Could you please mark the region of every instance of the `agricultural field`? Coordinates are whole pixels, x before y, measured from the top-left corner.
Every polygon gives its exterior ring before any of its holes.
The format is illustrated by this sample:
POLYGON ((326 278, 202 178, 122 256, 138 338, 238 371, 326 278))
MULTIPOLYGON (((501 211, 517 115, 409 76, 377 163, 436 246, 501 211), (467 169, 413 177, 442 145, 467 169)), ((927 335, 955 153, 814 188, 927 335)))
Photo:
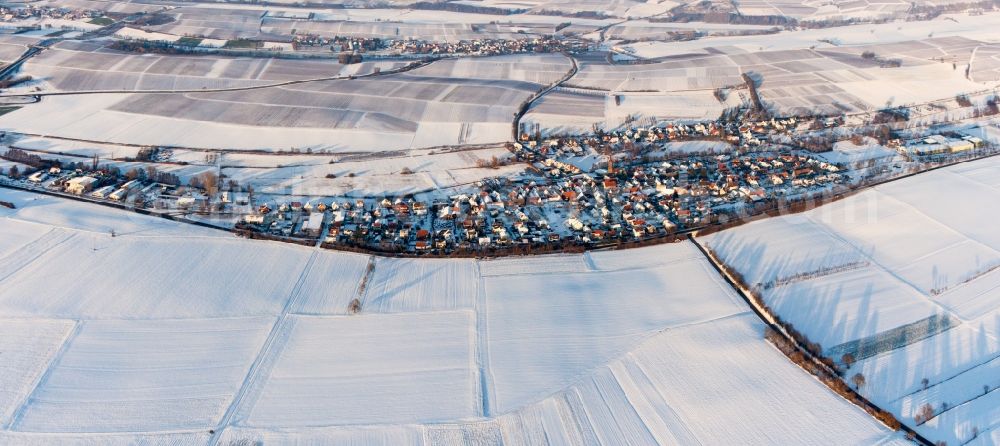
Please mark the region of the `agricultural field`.
POLYGON ((216 56, 135 54, 116 52, 98 43, 66 41, 32 58, 24 66, 21 71, 36 78, 35 88, 45 91, 154 91, 223 89, 270 85, 290 81, 342 77, 372 73, 376 68, 390 70, 402 65, 393 63, 369 62, 356 65, 342 65, 333 60, 307 60, 217 57, 216 56))
POLYGON ((192 229, 179 223, 0 188, 0 200, 15 202, 17 209, 0 208, 0 267, 13 260, 24 267, 1 276, 0 319, 6 320, 0 348, 8 359, 0 369, 0 441, 48 444, 85 441, 117 443, 340 442, 397 445, 463 444, 472 439, 534 444, 544 440, 611 445, 624 437, 643 444, 760 442, 773 441, 801 444, 893 444, 903 440, 796 368, 763 339, 763 326, 689 242, 629 251, 488 260, 385 259, 260 241, 236 240, 218 231, 192 229), (136 228, 113 237, 105 233, 107 226, 136 228))
POLYGON ((360 159, 334 154, 309 156, 305 155, 285 156, 279 155, 225 154, 222 159, 222 173, 242 184, 252 185, 259 191, 264 193, 309 196, 321 195, 364 196, 413 194, 465 185, 486 177, 502 175, 514 175, 523 170, 523 164, 512 164, 495 168, 485 167, 495 157, 499 160, 508 160, 511 153, 498 144, 479 149, 455 151, 412 150, 405 156, 389 153, 384 156, 373 156, 360 159), (400 175, 405 170, 412 173, 400 175))
POLYGON ((882 185, 825 206, 800 214, 760 221, 705 237, 706 243, 752 287, 775 312, 840 363, 845 353, 853 357, 845 377, 860 373, 866 378, 860 392, 933 441, 959 444, 990 436, 997 428, 995 379, 1000 353, 1000 301, 995 291, 1000 285, 1000 239, 984 222, 1000 217, 993 208, 981 205, 997 199, 995 172, 1000 164, 995 158, 960 164, 882 185))
POLYGON ((778 33, 749 36, 710 36, 694 40, 676 41, 661 41, 617 42, 620 50, 634 57, 651 60, 696 54, 711 54, 720 50, 727 53, 734 50, 753 51, 771 51, 813 49, 833 49, 843 46, 853 46, 895 43, 945 37, 957 37, 995 43, 996 37, 994 30, 1000 20, 1000 14, 992 12, 981 14, 943 14, 930 20, 906 21, 894 21, 886 23, 858 24, 826 28, 787 30, 778 33))
POLYGON ((12 425, 13 430, 31 432, 134 432, 190 429, 210 424, 221 415, 245 376, 255 353, 264 339, 269 320, 264 319, 205 319, 201 320, 121 321, 82 321, 59 358, 48 368, 45 378, 26 401, 12 425))
POLYGON ((703 121, 717 119, 725 109, 740 105, 740 95, 732 94, 724 101, 719 101, 710 89, 687 91, 649 92, 614 92, 568 87, 560 87, 536 102, 525 116, 523 122, 538 125, 548 133, 561 134, 584 134, 596 127, 609 130, 617 128, 630 119, 642 122, 687 121, 703 121))
POLYGON ((261 21, 266 12, 262 10, 242 9, 231 9, 222 11, 212 8, 190 7, 181 7, 162 13, 172 20, 167 23, 148 27, 154 31, 179 36, 191 36, 223 40, 248 39, 256 39, 261 37, 261 21))
POLYGON ((944 37, 881 44, 809 49, 758 50, 737 46, 702 47, 696 51, 646 63, 609 63, 605 60, 583 59, 578 72, 560 88, 536 102, 526 117, 527 122, 537 123, 549 133, 578 132, 592 127, 617 128, 629 118, 698 120, 715 119, 724 110, 749 101, 744 74, 753 79, 766 106, 780 116, 869 112, 890 105, 914 104, 952 97, 959 94, 993 88, 996 82, 991 63, 993 45, 961 37, 944 37), (889 59, 902 65, 891 69, 882 65, 889 59), (969 79, 963 70, 973 62, 969 79), (981 50, 980 57, 972 57, 981 50))
MULTIPOLYGON (((302 149, 336 151, 366 150, 381 151, 459 144, 499 143, 508 139, 514 114, 521 103, 569 70, 569 61, 561 55, 528 55, 478 59, 444 60, 402 74, 345 80, 321 81, 250 90, 175 94, 112 94, 49 97, 37 105, 0 116, 0 127, 17 127, 24 132, 92 141, 201 148, 251 149, 255 150, 302 149)), ((194 59, 206 63, 213 59, 194 59)))

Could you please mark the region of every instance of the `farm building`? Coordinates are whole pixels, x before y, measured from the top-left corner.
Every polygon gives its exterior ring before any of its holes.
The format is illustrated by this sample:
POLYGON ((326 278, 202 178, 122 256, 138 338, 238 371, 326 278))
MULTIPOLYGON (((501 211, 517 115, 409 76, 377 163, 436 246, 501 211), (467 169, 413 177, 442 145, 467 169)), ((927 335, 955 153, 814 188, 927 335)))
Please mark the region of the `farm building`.
POLYGON ((77 195, 81 195, 91 190, 97 182, 97 179, 89 176, 84 176, 71 179, 67 183, 66 192, 77 195))

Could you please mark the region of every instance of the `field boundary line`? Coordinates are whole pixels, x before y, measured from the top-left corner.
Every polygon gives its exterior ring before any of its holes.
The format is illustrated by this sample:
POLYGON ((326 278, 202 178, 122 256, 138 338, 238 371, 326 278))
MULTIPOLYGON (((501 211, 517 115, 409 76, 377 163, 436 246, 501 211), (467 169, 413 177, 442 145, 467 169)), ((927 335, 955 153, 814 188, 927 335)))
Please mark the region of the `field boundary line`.
MULTIPOLYGON (((234 395, 231 403, 215 428, 208 443, 209 446, 214 446, 218 444, 224 431, 228 428, 247 395, 254 390, 260 376, 261 365, 272 356, 271 352, 275 349, 276 340, 288 324, 290 311, 300 294, 306 278, 311 271, 319 254, 319 250, 314 250, 304 267, 281 312, 272 327, 258 353, 247 372, 243 382, 238 390, 234 395)), ((283 348, 283 344, 277 348, 283 348)))
POLYGON ((48 361, 44 370, 32 384, 31 391, 25 394, 18 404, 10 419, 3 427, 4 430, 14 431, 23 418, 26 409, 32 398, 36 393, 49 378, 53 370, 59 363, 71 344, 81 331, 84 321, 78 320, 74 320, 74 324, 64 338, 59 348, 48 361))

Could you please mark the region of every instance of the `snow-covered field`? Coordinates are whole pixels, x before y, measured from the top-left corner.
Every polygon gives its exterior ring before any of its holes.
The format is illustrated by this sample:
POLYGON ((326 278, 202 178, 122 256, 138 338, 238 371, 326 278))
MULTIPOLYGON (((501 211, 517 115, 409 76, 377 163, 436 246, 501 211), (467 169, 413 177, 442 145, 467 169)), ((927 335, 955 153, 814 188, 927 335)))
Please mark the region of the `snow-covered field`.
POLYGON ((241 58, 193 55, 189 56, 119 53, 89 42, 70 42, 61 43, 26 62, 22 71, 40 81, 44 91, 133 91, 156 90, 187 90, 233 88, 268 85, 286 81, 368 74, 376 69, 387 70, 399 67, 402 63, 382 62, 367 62, 355 65, 343 65, 331 60, 322 60, 241 58))
POLYGON ((472 419, 481 413, 478 376, 475 360, 474 314, 470 311, 440 312, 385 315, 371 314, 353 316, 321 317, 294 316, 283 328, 279 337, 286 344, 273 350, 275 357, 263 358, 269 370, 263 370, 259 388, 251 388, 236 417, 237 424, 258 427, 281 428, 312 426, 430 423, 472 419))
MULTIPOLYGON (((42 102, 0 116, 0 128, 66 138, 115 143, 238 150, 251 150, 374 151, 378 152, 448 145, 501 143, 509 139, 512 119, 521 103, 568 71, 571 63, 563 55, 543 54, 439 61, 399 75, 315 82, 251 90, 164 94, 121 93, 46 97, 42 102)), ((169 69, 188 63, 196 65, 192 70, 217 71, 227 69, 214 64, 245 62, 241 59, 193 58, 186 60, 165 60, 169 69)), ((244 65, 236 70, 241 77, 255 68, 244 65)), ((328 74, 316 73, 315 78, 336 76, 339 68, 328 74)), ((106 76, 102 71, 86 71, 86 76, 106 76)), ((288 71, 303 72, 292 65, 288 71)), ((92 55, 82 52, 69 57, 92 55)))
POLYGON ((134 432, 194 429, 211 424, 221 416, 240 385, 271 323, 269 318, 216 319, 83 321, 64 346, 64 350, 48 369, 44 377, 25 402, 11 426, 13 430, 32 432, 134 432))
POLYGON ((757 288, 765 301, 777 314, 840 361, 842 352, 852 352, 858 360, 847 374, 861 373, 867 381, 860 392, 932 440, 961 445, 1000 428, 996 397, 1000 349, 1000 276, 1000 238, 992 222, 1000 218, 997 208, 986 204, 997 201, 996 174, 1000 161, 994 158, 957 165, 886 184, 802 214, 764 220, 705 237, 706 243, 742 275, 750 286, 757 288), (934 416, 927 422, 914 420, 925 404, 931 406, 934 416))
POLYGON ((870 444, 901 438, 825 388, 763 341, 763 326, 689 242, 627 251, 495 260, 419 260, 378 258, 275 243, 234 239, 223 233, 106 208, 0 189, 0 199, 16 202, 18 209, 0 208, 0 248, 0 356, 0 438, 0 442, 22 444, 234 444, 238 442, 413 445, 456 444, 763 444, 870 444), (348 310, 355 296, 362 303, 358 315, 348 310), (108 226, 124 228, 112 238, 108 226))

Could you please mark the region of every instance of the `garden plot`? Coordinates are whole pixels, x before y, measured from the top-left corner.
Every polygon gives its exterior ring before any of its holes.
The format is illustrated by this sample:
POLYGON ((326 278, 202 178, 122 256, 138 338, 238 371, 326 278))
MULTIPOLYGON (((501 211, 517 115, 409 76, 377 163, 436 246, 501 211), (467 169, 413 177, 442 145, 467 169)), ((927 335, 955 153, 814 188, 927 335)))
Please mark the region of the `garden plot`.
POLYGON ((481 409, 475 360, 474 313, 466 311, 333 317, 294 317, 281 335, 286 344, 266 360, 266 375, 246 398, 237 415, 238 425, 269 428, 366 424, 388 424, 427 423, 460 420, 479 416, 481 409))
POLYGON ((14 419, 15 413, 41 377, 74 327, 74 322, 63 320, 26 319, 14 320, 0 320, 0 353, 4 357, 0 364, 0 426, 8 426, 14 419))
POLYGON ((219 421, 245 376, 270 327, 271 319, 203 319, 199 320, 133 321, 84 321, 63 353, 48 370, 45 378, 31 395, 13 426, 14 430, 33 432, 140 432, 194 429, 208 429, 219 421))
POLYGON ((434 311, 439 310, 470 309, 474 307, 478 289, 478 269, 475 261, 463 259, 433 260, 380 258, 376 261, 373 274, 367 277, 362 303, 362 311, 380 313, 434 311))
POLYGON ((79 233, 36 259, 5 279, 0 295, 0 313, 7 315, 106 319, 111 318, 156 318, 215 317, 277 314, 286 302, 309 257, 308 250, 280 244, 260 244, 253 257, 244 255, 246 247, 243 241, 208 238, 183 239, 162 237, 111 237, 107 235, 79 233), (48 290, 42 295, 38 290, 48 290))
POLYGON ((503 413, 540 400, 557 389, 567 386, 593 369, 625 353, 644 339, 662 329, 726 316, 744 311, 734 295, 717 279, 704 260, 690 260, 665 267, 594 273, 565 273, 486 277, 486 319, 490 372, 493 379, 491 399, 495 412, 503 413))

